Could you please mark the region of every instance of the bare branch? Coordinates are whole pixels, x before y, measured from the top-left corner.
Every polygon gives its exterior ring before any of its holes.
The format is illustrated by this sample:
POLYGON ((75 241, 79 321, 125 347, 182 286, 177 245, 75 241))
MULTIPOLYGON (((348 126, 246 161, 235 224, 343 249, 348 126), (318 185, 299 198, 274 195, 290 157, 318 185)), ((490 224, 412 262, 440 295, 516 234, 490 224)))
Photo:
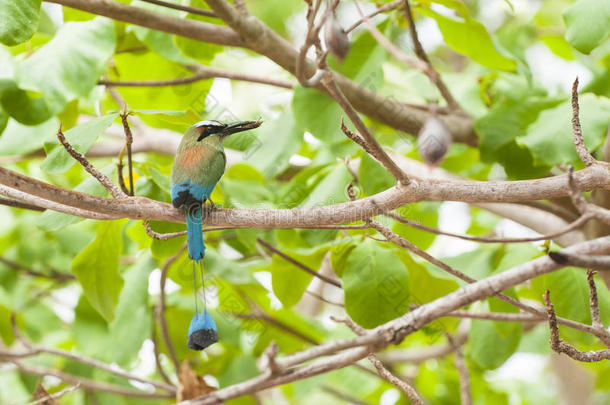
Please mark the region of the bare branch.
POLYGON ((565 234, 579 228, 592 218, 592 215, 587 214, 582 215, 576 220, 560 230, 552 233, 536 237, 516 238, 500 238, 480 237, 462 234, 451 233, 427 226, 412 220, 405 218, 398 214, 393 212, 383 214, 409 226, 435 234, 448 236, 466 240, 475 241, 485 243, 520 243, 554 239, 557 237, 565 234))
POLYGON ((53 394, 48 394, 42 397, 31 402, 26 403, 20 405, 36 405, 42 403, 45 405, 50 404, 52 404, 51 400, 57 399, 78 389, 81 387, 80 383, 75 385, 67 387, 64 389, 53 394))
POLYGON ((244 81, 256 83, 265 84, 288 89, 292 89, 293 85, 290 81, 253 75, 247 73, 235 72, 206 66, 200 65, 187 66, 196 73, 188 77, 182 78, 163 80, 133 81, 123 81, 101 80, 97 84, 113 87, 156 87, 182 85, 192 83, 203 80, 215 78, 225 78, 233 80, 244 81))
POLYGON ((410 180, 407 175, 396 164, 388 155, 373 136, 358 115, 333 78, 332 74, 328 74, 322 79, 322 83, 329 93, 337 102, 345 112, 350 119, 369 148, 371 156, 378 160, 399 183, 400 186, 405 186, 410 184, 410 180))
POLYGON ((610 270, 610 256, 604 255, 600 256, 570 255, 559 252, 549 252, 549 256, 556 262, 566 266, 571 266, 604 271, 606 270, 610 270))
POLYGON ((28 267, 24 266, 19 263, 0 257, 0 263, 4 264, 16 270, 21 271, 25 274, 35 277, 46 278, 51 280, 55 280, 61 282, 70 281, 75 279, 74 275, 61 272, 52 268, 49 270, 48 274, 42 272, 36 271, 28 267))
POLYGON ((132 157, 132 151, 133 137, 127 118, 129 114, 127 111, 127 107, 125 104, 121 116, 122 125, 124 130, 125 138, 125 145, 127 153, 128 164, 129 184, 129 195, 134 196, 133 168, 132 157))
POLYGON ((455 356, 455 366, 460 378, 460 391, 461 405, 472 405, 472 397, 470 387, 470 377, 468 369, 460 345, 456 343, 451 335, 448 332, 446 335, 450 345, 454 346, 455 356))
POLYGON ((366 21, 371 19, 376 16, 384 12, 393 10, 401 5, 403 0, 395 0, 394 2, 388 3, 369 14, 357 21, 345 31, 349 33, 360 25, 366 21))
POLYGON ((59 141, 70 155, 83 166, 83 168, 103 185, 114 198, 123 198, 125 195, 120 188, 117 187, 109 178, 94 167, 87 159, 84 155, 74 149, 65 138, 60 126, 57 133, 57 137, 59 141))
MULTIPOLYGON (((206 225, 259 228, 279 228, 316 227, 363 220, 397 208, 410 202, 426 200, 434 201, 501 202, 532 200, 564 196, 569 194, 566 174, 537 180, 479 182, 475 181, 437 180, 430 182, 413 182, 407 186, 393 187, 376 195, 345 203, 301 209, 258 210, 254 209, 220 209, 205 213, 204 221, 206 225)), ((168 204, 141 197, 131 197, 127 199, 110 199, 64 189, 28 177, 0 166, 0 183, 10 187, 0 187, 0 194, 45 208, 87 218, 100 219, 117 219, 121 218, 146 219, 173 222, 184 222, 184 214, 168 204)), ((610 188, 610 171, 605 167, 594 165, 573 174, 581 189, 610 188)))
MULTIPOLYGON (((405 239, 396 234, 383 225, 376 221, 370 221, 371 226, 377 230, 389 240, 397 245, 402 247, 419 256, 457 278, 471 284, 477 283, 477 281, 464 273, 450 266, 421 249, 405 239)), ((564 318, 559 319, 561 324, 566 326, 593 334, 604 342, 609 341, 608 333, 605 333, 589 325, 587 325, 564 318)), ((500 292, 492 294, 498 298, 509 304, 536 316, 544 316, 544 312, 532 306, 523 303, 511 297, 500 292)), ((548 260, 558 265, 560 265, 552 260, 548 260)))
POLYGON ((592 326, 601 329, 605 329, 600 317, 600 312, 598 300, 597 291, 594 279, 595 271, 587 270, 587 279, 589 287, 590 293, 590 310, 592 321, 592 326))
POLYGON ((178 4, 163 1, 159 0, 140 0, 142 1, 153 4, 168 8, 184 11, 193 14, 209 17, 217 18, 213 11, 193 7, 185 6, 178 4))
POLYGON ((368 18, 363 13, 357 0, 354 1, 359 14, 365 22, 367 29, 371 34, 384 49, 397 60, 420 71, 425 74, 438 89, 442 96, 447 102, 450 109, 457 111, 463 111, 442 80, 440 75, 431 64, 424 51, 419 41, 412 18, 408 1, 405 1, 407 11, 405 13, 408 19, 411 35, 413 39, 416 54, 419 59, 414 58, 406 54, 386 38, 368 18))
POLYGON ((45 368, 27 364, 21 361, 9 359, 9 362, 15 364, 20 371, 26 374, 43 377, 44 376, 53 376, 65 382, 76 385, 89 390, 106 392, 118 395, 141 398, 162 399, 169 399, 173 398, 173 394, 169 393, 164 394, 155 392, 148 392, 116 385, 95 381, 63 372, 63 371, 45 368))
POLYGON ((175 371, 177 376, 179 374, 180 366, 171 338, 167 324, 167 320, 165 315, 166 305, 165 286, 167 278, 167 274, 170 266, 180 257, 187 247, 186 242, 179 251, 179 252, 167 259, 164 264, 161 270, 160 285, 160 295, 158 307, 156 308, 157 322, 159 323, 163 339, 171 360, 174 366, 175 371))
POLYGON ((369 354, 368 358, 378 371, 379 375, 389 382, 397 387, 404 392, 407 397, 413 404, 420 405, 424 405, 424 401, 413 387, 405 381, 395 376, 376 358, 374 354, 369 354))
POLYGON ((610 225, 610 210, 588 203, 587 201, 580 193, 579 187, 576 183, 574 175, 574 170, 571 165, 568 169, 568 178, 569 194, 573 204, 574 204, 581 214, 588 213, 592 215, 597 219, 607 225, 610 225))
POLYGON ((62 357, 76 361, 110 373, 126 379, 148 384, 172 393, 176 393, 176 388, 171 385, 141 377, 111 366, 101 361, 74 353, 54 348, 41 346, 28 341, 20 332, 16 324, 15 314, 11 312, 11 322, 12 330, 15 336, 29 351, 18 355, 18 357, 30 357, 42 353, 46 353, 62 357))
POLYGON ((572 118, 573 134, 573 140, 576 151, 581 161, 587 166, 594 165, 597 161, 588 151, 584 142, 579 116, 578 91, 578 76, 574 82, 572 88, 572 96, 571 100, 573 116, 572 118))
POLYGON ((11 207, 24 209, 36 211, 41 211, 39 212, 45 211, 45 209, 37 206, 25 203, 18 201, 12 199, 0 198, 0 205, 3 205, 11 207))
POLYGON ((559 332, 554 308, 550 299, 550 293, 547 289, 544 298, 549 321, 550 335, 550 344, 552 349, 558 353, 563 353, 575 360, 583 362, 595 362, 610 359, 610 350, 606 349, 597 351, 583 352, 579 351, 571 345, 562 341, 559 336, 559 332))

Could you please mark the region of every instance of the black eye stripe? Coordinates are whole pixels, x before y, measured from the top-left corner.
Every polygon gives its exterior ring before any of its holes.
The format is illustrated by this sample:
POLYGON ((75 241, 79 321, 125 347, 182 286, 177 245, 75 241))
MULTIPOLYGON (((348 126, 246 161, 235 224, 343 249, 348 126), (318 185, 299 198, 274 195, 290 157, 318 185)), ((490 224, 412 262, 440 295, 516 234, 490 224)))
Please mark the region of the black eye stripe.
POLYGON ((196 128, 200 134, 196 141, 200 141, 211 135, 221 132, 226 126, 227 125, 206 125, 202 126, 196 128))

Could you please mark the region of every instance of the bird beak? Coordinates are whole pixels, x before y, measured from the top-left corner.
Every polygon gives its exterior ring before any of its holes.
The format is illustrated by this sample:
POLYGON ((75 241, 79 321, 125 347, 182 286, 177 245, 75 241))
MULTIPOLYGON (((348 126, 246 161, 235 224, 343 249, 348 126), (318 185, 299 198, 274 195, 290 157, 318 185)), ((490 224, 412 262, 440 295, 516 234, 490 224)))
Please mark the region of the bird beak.
POLYGON ((242 121, 229 124, 224 128, 221 134, 222 138, 230 135, 236 133, 256 128, 263 124, 261 119, 256 121, 242 121))

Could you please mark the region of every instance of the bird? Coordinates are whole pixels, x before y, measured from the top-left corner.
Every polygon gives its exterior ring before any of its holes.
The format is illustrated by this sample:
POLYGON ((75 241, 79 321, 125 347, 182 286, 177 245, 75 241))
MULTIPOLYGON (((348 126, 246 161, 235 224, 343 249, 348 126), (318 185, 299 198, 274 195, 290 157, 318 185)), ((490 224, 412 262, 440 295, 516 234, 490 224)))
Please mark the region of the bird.
POLYGON ((263 121, 242 121, 230 123, 224 123, 212 120, 205 120, 196 123, 189 128, 181 139, 173 164, 170 177, 170 192, 172 204, 175 208, 184 210, 186 218, 188 254, 193 264, 193 270, 195 294, 195 313, 191 321, 187 336, 187 346, 193 350, 202 350, 218 341, 217 327, 213 319, 204 306, 203 312, 199 312, 197 305, 197 296, 196 263, 199 263, 202 286, 203 280, 202 260, 205 254, 205 246, 202 233, 202 204, 208 201, 212 208, 216 208, 209 197, 225 171, 226 159, 222 142, 229 135, 259 127, 263 121))

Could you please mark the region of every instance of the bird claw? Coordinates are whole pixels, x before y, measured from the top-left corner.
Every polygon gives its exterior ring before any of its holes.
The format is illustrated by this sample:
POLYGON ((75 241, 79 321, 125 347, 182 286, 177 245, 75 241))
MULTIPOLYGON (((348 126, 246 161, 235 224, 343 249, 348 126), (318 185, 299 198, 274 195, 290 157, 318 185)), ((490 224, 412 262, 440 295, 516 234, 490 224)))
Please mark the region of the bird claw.
POLYGON ((208 208, 208 209, 213 211, 218 209, 216 205, 214 204, 212 200, 208 198, 207 200, 209 204, 207 208, 208 208))

